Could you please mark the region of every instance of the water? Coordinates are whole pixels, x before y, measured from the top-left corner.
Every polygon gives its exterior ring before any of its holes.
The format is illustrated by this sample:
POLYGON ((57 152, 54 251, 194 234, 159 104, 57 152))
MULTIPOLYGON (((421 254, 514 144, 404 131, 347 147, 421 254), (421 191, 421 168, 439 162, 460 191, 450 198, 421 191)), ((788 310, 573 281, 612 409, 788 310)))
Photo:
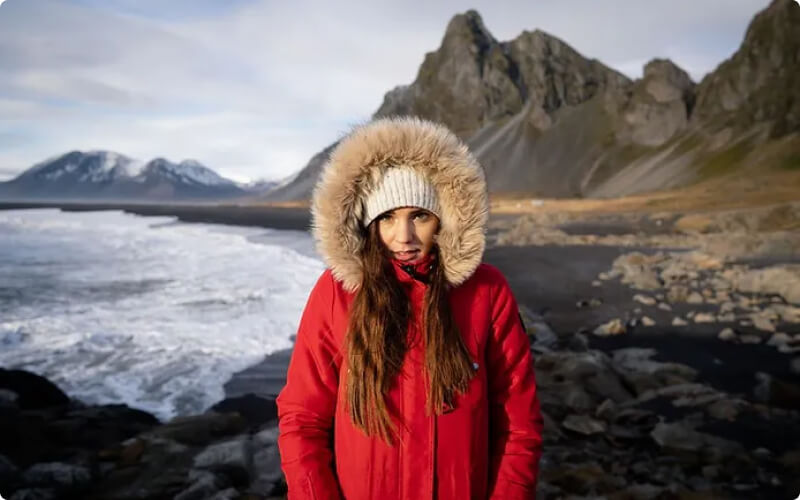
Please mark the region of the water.
POLYGON ((253 364, 272 351, 290 347, 307 295, 324 267, 313 251, 310 235, 300 232, 181 223, 170 217, 143 217, 114 211, 63 213, 55 209, 0 211, 0 367, 25 369, 46 376, 71 396, 91 404, 124 403, 150 412, 163 419, 201 412, 224 397, 223 385, 233 373, 253 364))

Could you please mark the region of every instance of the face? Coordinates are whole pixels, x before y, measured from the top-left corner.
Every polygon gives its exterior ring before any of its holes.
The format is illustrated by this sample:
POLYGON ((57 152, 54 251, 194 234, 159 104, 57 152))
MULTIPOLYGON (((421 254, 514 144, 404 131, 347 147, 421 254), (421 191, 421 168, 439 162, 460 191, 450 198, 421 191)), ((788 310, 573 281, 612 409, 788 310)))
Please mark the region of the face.
POLYGON ((398 260, 410 263, 416 262, 427 256, 433 247, 435 240, 435 236, 439 228, 439 219, 431 213, 423 209, 415 207, 403 207, 386 212, 377 218, 374 223, 378 224, 379 234, 383 243, 393 257, 398 260))

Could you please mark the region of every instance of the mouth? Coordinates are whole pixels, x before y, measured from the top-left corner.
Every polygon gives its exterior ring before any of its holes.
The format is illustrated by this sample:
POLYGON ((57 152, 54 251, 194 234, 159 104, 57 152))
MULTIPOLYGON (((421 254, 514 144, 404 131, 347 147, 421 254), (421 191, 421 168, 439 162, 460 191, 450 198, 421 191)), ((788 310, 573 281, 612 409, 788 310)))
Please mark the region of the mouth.
POLYGON ((401 251, 393 252, 394 257, 398 260, 406 262, 412 261, 418 257, 420 252, 419 250, 410 250, 406 251, 401 251))

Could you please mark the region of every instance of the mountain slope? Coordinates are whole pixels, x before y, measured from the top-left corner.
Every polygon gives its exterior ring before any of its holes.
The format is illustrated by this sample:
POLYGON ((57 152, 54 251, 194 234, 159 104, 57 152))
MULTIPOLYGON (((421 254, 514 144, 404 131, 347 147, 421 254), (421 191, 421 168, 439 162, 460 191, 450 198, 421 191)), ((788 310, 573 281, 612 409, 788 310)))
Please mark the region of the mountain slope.
MULTIPOLYGON (((486 169, 490 192, 503 196, 584 197, 611 197, 681 186, 744 169, 768 169, 775 165, 795 165, 800 119, 800 7, 792 0, 775 0, 752 20, 739 50, 696 85, 684 70, 668 60, 654 59, 645 66, 643 78, 633 81, 596 60, 584 57, 566 43, 541 31, 525 32, 510 42, 498 42, 486 28, 475 10, 455 16, 448 25, 439 49, 425 55, 414 83, 389 90, 374 116, 414 115, 445 123, 468 143, 486 169)), ((266 196, 268 200, 308 199, 331 145, 319 154, 286 185, 266 196)))

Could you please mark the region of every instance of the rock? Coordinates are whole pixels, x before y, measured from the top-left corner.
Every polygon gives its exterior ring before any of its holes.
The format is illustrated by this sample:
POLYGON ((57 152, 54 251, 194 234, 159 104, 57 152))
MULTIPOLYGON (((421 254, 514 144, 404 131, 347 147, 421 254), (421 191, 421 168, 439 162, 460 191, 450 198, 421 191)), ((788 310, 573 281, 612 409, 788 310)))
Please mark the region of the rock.
POLYGON ((740 342, 744 344, 760 344, 762 340, 758 335, 750 334, 744 334, 739 337, 740 342))
POLYGON ((645 305, 652 306, 656 304, 656 300, 654 298, 644 295, 640 294, 636 294, 633 296, 633 300, 640 303, 645 305))
POLYGON ((247 467, 247 440, 241 437, 238 437, 234 439, 211 445, 195 456, 193 463, 195 468, 202 469, 218 470, 235 468, 246 471, 247 467))
POLYGON ((543 388, 542 397, 552 397, 552 402, 556 405, 562 405, 566 403, 578 413, 596 408, 598 402, 608 398, 618 403, 632 399, 632 395, 624 386, 609 357, 600 351, 572 352, 567 351, 544 354, 538 357, 536 366, 537 376, 537 384, 543 388))
POLYGON ((65 463, 56 462, 35 464, 24 472, 23 479, 28 485, 61 488, 79 488, 87 485, 91 479, 91 475, 89 471, 86 467, 65 463))
POLYGON ((697 313, 693 318, 696 323, 712 323, 716 321, 716 317, 711 313, 697 313))
POLYGON ((704 406, 722 399, 725 395, 704 384, 694 383, 679 383, 656 389, 639 397, 639 401, 647 401, 658 397, 671 399, 674 407, 689 407, 704 406))
POLYGON ((616 412, 617 407, 613 400, 609 399, 605 399, 596 409, 595 412, 595 416, 606 420, 610 420, 616 412))
POLYGON ((653 255, 646 255, 639 252, 631 252, 633 253, 624 254, 615 259, 612 268, 618 270, 622 275, 621 282, 627 284, 633 288, 643 290, 656 290, 661 288, 662 284, 657 273, 653 269, 657 264, 664 259, 664 255, 660 253, 653 255))
POLYGON ((719 308, 720 313, 729 313, 734 312, 736 306, 733 302, 729 301, 725 301, 720 304, 720 310, 719 308))
POLYGON ((672 311, 672 307, 668 304, 663 302, 659 302, 657 308, 666 311, 672 311))
POLYGON ((280 454, 277 446, 272 446, 260 449, 254 454, 253 463, 253 467, 256 473, 256 477, 251 485, 250 490, 254 493, 259 493, 265 495, 271 495, 276 485, 284 477, 280 465, 280 454))
POLYGON ((237 414, 220 414, 213 412, 195 416, 178 417, 152 430, 147 437, 158 437, 176 441, 183 444, 205 446, 223 437, 240 434, 248 427, 243 417, 237 414))
POLYGON ((670 452, 682 452, 697 453, 702 452, 703 456, 715 461, 720 461, 728 457, 741 454, 744 449, 737 443, 714 436, 696 431, 683 422, 667 423, 662 422, 656 425, 651 434, 652 439, 664 450, 670 452))
POLYGON ((637 484, 631 485, 621 490, 608 498, 612 500, 621 500, 625 499, 638 500, 657 500, 669 496, 669 490, 662 486, 659 486, 647 483, 648 484, 637 484))
POLYGON ((534 312, 525 305, 520 305, 519 308, 527 334, 533 339, 532 348, 539 353, 552 351, 558 347, 559 340, 558 336, 544 320, 542 316, 534 312))
MULTIPOLYGON (((207 499, 210 500, 237 500, 243 498, 249 498, 249 496, 242 496, 240 492, 234 488, 228 488, 218 492, 212 496, 207 499)), ((252 493, 257 493, 256 491, 252 493)))
POLYGON ((757 313, 750 316, 752 322, 754 327, 760 330, 764 331, 775 332, 775 327, 767 316, 761 313, 757 313))
POLYGON ((650 318, 646 316, 643 316, 641 320, 643 326, 648 327, 656 325, 656 322, 650 318))
POLYGON ((790 371, 796 375, 800 375, 800 357, 794 357, 790 363, 790 371))
POLYGON ((782 344, 784 345, 779 345, 777 349, 780 353, 788 354, 792 354, 800 352, 800 345, 794 346, 793 346, 786 344, 782 344))
POLYGON ((754 270, 749 270, 739 275, 734 285, 738 291, 766 295, 774 294, 779 295, 788 302, 795 304, 800 304, 800 264, 785 264, 754 270))
POLYGON ((212 473, 204 471, 192 471, 190 474, 192 484, 181 492, 174 496, 174 500, 204 500, 210 498, 218 492, 225 485, 224 481, 219 479, 212 473))
POLYGON ((682 217, 675 221, 673 225, 674 229, 681 232, 689 234, 704 234, 719 230, 714 220, 708 216, 697 214, 690 214, 682 217))
POLYGON ((781 332, 778 332, 773 334, 767 342, 767 345, 774 346, 778 346, 787 344, 791 341, 791 337, 785 333, 781 332))
POLYGON ((704 477, 708 479, 714 479, 720 476, 720 466, 716 465, 707 465, 702 467, 701 471, 704 477))
POLYGON ((4 456, 0 454, 0 484, 7 485, 11 483, 19 474, 19 469, 9 460, 4 456))
POLYGON ((604 324, 599 326, 593 331, 594 335, 601 336, 606 336, 624 334, 626 331, 625 327, 620 319, 616 318, 604 324))
POLYGON ((733 399, 724 398, 713 402, 706 407, 706 411, 708 415, 719 420, 735 421, 742 409, 746 405, 745 401, 733 399))
POLYGON ((277 426, 273 427, 264 429, 253 435, 253 445, 257 448, 264 448, 277 445, 278 433, 278 427, 277 426))
POLYGON ((690 293, 686 299, 686 303, 687 302, 691 304, 700 304, 704 303, 704 299, 702 295, 699 293, 695 291, 694 291, 690 293))
POLYGON ((616 349, 613 353, 613 361, 629 386, 634 388, 636 394, 640 395, 648 390, 652 390, 671 385, 684 383, 692 381, 697 375, 697 371, 683 364, 656 361, 649 359, 657 353, 654 349, 636 348, 616 349))
POLYGON ((584 415, 576 415, 572 414, 567 416, 562 425, 565 428, 583 435, 588 435, 604 433, 606 429, 606 424, 603 422, 584 415))
POLYGON ((602 282, 599 280, 593 280, 591 283, 592 286, 594 287, 598 287, 602 286, 602 282))
POLYGON ((697 452, 703 447, 703 441, 694 430, 680 423, 658 423, 651 433, 651 437, 660 447, 675 450, 697 452))
POLYGON ((44 377, 22 370, 8 370, 0 368, 0 389, 14 392, 17 396, 15 402, 22 410, 32 410, 63 406, 69 403, 69 397, 54 384, 44 377))
POLYGON ((596 400, 586 391, 579 387, 571 387, 563 394, 563 401, 566 406, 573 411, 584 412, 595 408, 596 404, 596 400))
POLYGON ((800 323, 800 307, 782 304, 773 304, 768 307, 769 311, 778 316, 780 320, 786 323, 800 323))
POLYGON ((684 326, 688 325, 688 322, 679 317, 675 317, 672 322, 672 326, 684 326))
POLYGON ((242 396, 224 399, 212 406, 208 411, 220 413, 236 413, 243 417, 249 426, 259 426, 271 422, 277 421, 277 406, 274 399, 269 399, 250 393, 242 396))
POLYGON ((7 389, 0 389, 0 407, 4 406, 9 407, 17 407, 17 400, 19 399, 19 395, 15 392, 11 390, 7 389))
POLYGON ((47 488, 26 488, 18 490, 12 495, 9 498, 9 500, 57 500, 60 498, 55 489, 47 488))
POLYGON ((724 323, 734 323, 736 320, 736 316, 732 313, 727 313, 725 314, 721 314, 717 316, 717 322, 724 323))
POLYGON ((689 295, 689 288, 684 286, 677 285, 669 288, 666 295, 667 300, 671 303, 677 303, 686 302, 689 295))
POLYGON ((718 339, 725 341, 735 341, 736 339, 736 335, 733 329, 729 328, 724 328, 718 335, 718 339))
POLYGON ((800 409, 800 386, 776 378, 769 374, 763 372, 759 372, 754 375, 758 383, 754 389, 754 395, 757 400, 767 404, 789 409, 800 409))

